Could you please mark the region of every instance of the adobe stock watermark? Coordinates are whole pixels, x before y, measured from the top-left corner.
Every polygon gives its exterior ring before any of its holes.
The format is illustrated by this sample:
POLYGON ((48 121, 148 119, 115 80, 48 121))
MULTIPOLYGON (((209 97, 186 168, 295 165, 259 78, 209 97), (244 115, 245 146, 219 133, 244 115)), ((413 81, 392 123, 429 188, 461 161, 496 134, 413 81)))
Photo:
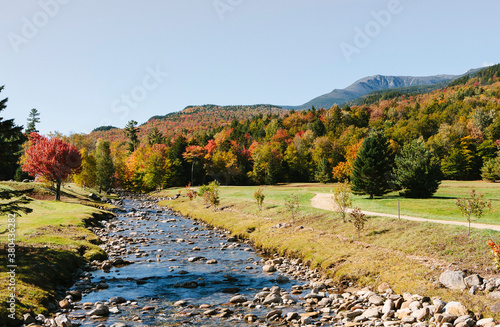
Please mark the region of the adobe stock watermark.
POLYGON ((7 36, 12 48, 16 54, 19 53, 21 45, 27 45, 29 41, 36 37, 40 31, 42 29, 56 16, 59 14, 62 5, 68 4, 71 0, 40 0, 38 3, 40 9, 34 13, 30 20, 26 17, 22 17, 22 25, 20 33, 9 32, 7 36))
MULTIPOLYGON (((156 65, 155 68, 148 66, 146 68, 146 73, 139 84, 131 88, 129 92, 122 94, 111 103, 111 111, 115 114, 120 114, 120 120, 126 120, 129 116, 131 111, 138 108, 141 102, 145 101, 149 94, 160 86, 168 75, 169 74, 161 70, 160 65, 156 65)), ((107 119, 103 119, 100 126, 111 125, 111 120, 107 119)))
POLYGON ((226 13, 231 12, 232 12, 244 2, 244 0, 214 0, 212 4, 218 16, 221 21, 224 21, 226 13))
POLYGON ((383 29, 389 26, 394 16, 401 14, 404 8, 400 1, 401 0, 390 0, 387 5, 386 9, 382 9, 378 11, 372 11, 370 15, 374 18, 366 23, 362 29, 358 26, 354 27, 355 34, 352 43, 344 42, 340 42, 340 48, 347 62, 352 62, 352 56, 356 54, 359 55, 363 49, 369 46, 373 39, 380 35, 383 29))
POLYGON ((7 260, 7 265, 6 267, 8 271, 8 284, 7 293, 8 317, 11 319, 15 319, 16 307, 15 309, 16 301, 16 267, 17 269, 16 260, 16 245, 15 241, 16 237, 16 214, 8 214, 8 229, 7 227, 8 234, 7 253, 8 251, 7 260))

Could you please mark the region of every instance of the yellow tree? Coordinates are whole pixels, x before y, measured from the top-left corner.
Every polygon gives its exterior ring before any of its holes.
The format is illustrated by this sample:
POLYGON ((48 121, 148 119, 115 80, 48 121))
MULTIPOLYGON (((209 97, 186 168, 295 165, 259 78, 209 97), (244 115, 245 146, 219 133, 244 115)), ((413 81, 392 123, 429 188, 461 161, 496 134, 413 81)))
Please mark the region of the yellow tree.
POLYGON ((84 187, 82 188, 88 187, 92 188, 96 186, 97 182, 96 175, 96 161, 95 157, 93 153, 88 153, 87 149, 83 147, 80 152, 82 158, 82 162, 81 171, 73 176, 73 181, 79 186, 84 187))

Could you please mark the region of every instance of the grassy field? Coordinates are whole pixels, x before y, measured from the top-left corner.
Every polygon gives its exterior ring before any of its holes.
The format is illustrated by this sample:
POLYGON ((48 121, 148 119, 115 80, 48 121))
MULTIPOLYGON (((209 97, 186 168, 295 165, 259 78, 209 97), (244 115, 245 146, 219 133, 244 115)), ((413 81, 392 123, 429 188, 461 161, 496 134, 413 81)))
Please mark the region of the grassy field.
MULTIPOLYGON (((220 187, 222 211, 213 211, 205 205, 199 196, 192 201, 185 197, 162 203, 184 214, 230 230, 236 235, 250 239, 265 252, 271 253, 275 252, 301 258, 309 262, 311 266, 321 268, 324 273, 341 284, 351 280, 360 285, 375 287, 382 282, 388 282, 396 292, 409 292, 441 297, 446 300, 459 300, 476 312, 488 312, 489 303, 486 297, 451 291, 437 287, 435 282, 442 271, 448 267, 476 272, 486 277, 494 273, 493 259, 486 243, 489 238, 499 242, 500 233, 489 230, 472 230, 471 237, 467 237, 466 227, 408 221, 379 217, 370 217, 359 239, 353 226, 342 222, 336 213, 313 208, 310 203, 316 192, 329 193, 336 185, 304 184, 287 185, 262 187, 265 197, 263 210, 259 211, 252 195, 259 187, 220 187), (298 196, 301 206, 298 218, 292 220, 283 200, 292 193, 298 196), (279 223, 290 224, 285 228, 274 228, 279 223)), ((440 219, 464 220, 454 205, 456 197, 467 195, 473 187, 480 193, 485 193, 485 197, 492 200, 494 208, 498 211, 499 185, 480 182, 444 182, 435 199, 423 200, 400 201, 413 210, 412 215, 435 218, 440 214, 440 208, 447 213, 440 219)), ((385 198, 371 200, 356 196, 355 204, 360 206, 363 210, 378 211, 390 210, 390 201, 398 201, 393 194, 385 198), (369 202, 370 207, 362 205, 369 202)), ((171 189, 160 192, 158 196, 171 196, 181 190, 181 194, 187 193, 182 189, 171 189)), ((494 211, 483 219, 488 222, 500 222, 494 211)))
MULTIPOLYGON (((2 182, 0 188, 7 189, 26 190, 34 189, 29 194, 34 200, 26 206, 34 210, 30 214, 16 214, 16 253, 16 263, 17 316, 30 309, 37 313, 46 313, 49 302, 54 300, 56 286, 64 282, 70 282, 72 278, 72 272, 85 260, 104 259, 107 255, 98 245, 100 239, 85 227, 105 218, 111 214, 94 207, 104 207, 103 203, 95 203, 91 206, 81 204, 93 203, 86 196, 89 192, 72 185, 65 188, 61 202, 56 202, 52 193, 36 183, 24 183, 2 182)), ((0 216, 0 250, 1 256, 7 258, 8 228, 8 216, 0 216)), ((0 316, 4 322, 6 312, 7 291, 3 289, 0 293, 0 316)), ((0 268, 0 280, 8 280, 8 270, 3 264, 0 268)), ((2 288, 7 286, 3 283, 2 288)))
POLYGON ((477 221, 479 223, 500 224, 500 184, 480 181, 444 181, 432 199, 407 199, 399 196, 397 192, 391 193, 381 198, 373 200, 367 199, 366 197, 356 196, 354 201, 354 205, 359 206, 362 210, 392 214, 398 214, 398 201, 399 201, 402 215, 414 216, 433 219, 465 221, 465 218, 461 214, 456 205, 456 199, 459 197, 468 197, 473 189, 484 196, 485 200, 491 200, 492 206, 492 211, 486 211, 484 217, 477 221))

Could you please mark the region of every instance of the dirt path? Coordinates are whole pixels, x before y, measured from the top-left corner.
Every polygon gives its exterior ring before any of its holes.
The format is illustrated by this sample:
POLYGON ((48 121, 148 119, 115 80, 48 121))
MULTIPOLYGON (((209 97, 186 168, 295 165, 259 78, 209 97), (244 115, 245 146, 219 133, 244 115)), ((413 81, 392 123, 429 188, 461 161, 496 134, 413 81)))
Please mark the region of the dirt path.
MULTIPOLYGON (((326 210, 332 211, 336 211, 337 207, 332 198, 332 194, 326 193, 317 193, 316 196, 311 199, 311 205, 316 208, 326 210)), ((468 227, 468 222, 442 220, 428 219, 424 218, 401 215, 400 218, 408 220, 426 222, 430 222, 443 224, 464 226, 468 227)), ((476 223, 471 223, 471 228, 486 229, 500 231, 500 225, 496 225, 476 223)), ((379 213, 367 211, 362 211, 365 215, 374 216, 388 217, 393 218, 398 218, 398 215, 379 213)))

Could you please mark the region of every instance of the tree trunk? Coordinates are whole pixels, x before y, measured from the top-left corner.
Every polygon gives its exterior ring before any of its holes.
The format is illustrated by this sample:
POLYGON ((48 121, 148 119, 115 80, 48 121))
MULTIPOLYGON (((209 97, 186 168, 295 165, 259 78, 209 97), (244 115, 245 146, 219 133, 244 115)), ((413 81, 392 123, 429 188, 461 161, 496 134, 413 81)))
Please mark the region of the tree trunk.
POLYGON ((195 161, 192 162, 191 177, 191 186, 195 185, 193 183, 194 168, 194 165, 195 161))
POLYGON ((60 201, 60 194, 61 182, 58 181, 56 184, 56 201, 60 201))

